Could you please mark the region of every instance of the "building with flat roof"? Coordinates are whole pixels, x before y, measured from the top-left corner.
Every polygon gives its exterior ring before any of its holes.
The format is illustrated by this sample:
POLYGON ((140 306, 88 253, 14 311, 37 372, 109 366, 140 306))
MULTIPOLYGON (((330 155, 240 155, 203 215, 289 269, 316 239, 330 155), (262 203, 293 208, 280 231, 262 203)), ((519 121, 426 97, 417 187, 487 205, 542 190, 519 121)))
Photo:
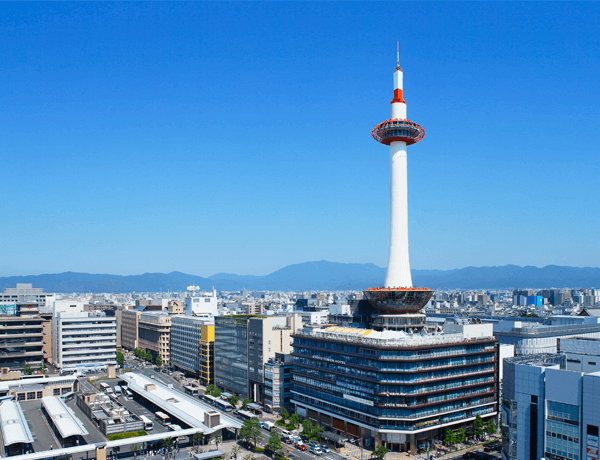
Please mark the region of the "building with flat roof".
MULTIPOLYGON (((515 355, 524 355, 546 353, 557 353, 558 339, 570 337, 600 338, 600 323, 580 324, 556 324, 559 318, 555 318, 555 325, 545 325, 533 323, 524 323, 520 321, 505 321, 494 323, 494 334, 502 344, 515 345, 515 355)), ((581 319, 581 317, 575 317, 574 318, 581 319)))
POLYGON ((0 293, 0 304, 34 303, 39 305, 41 307, 51 306, 55 298, 55 294, 48 293, 44 293, 42 288, 33 288, 31 283, 17 283, 14 288, 5 288, 3 293, 0 293))
POLYGON ((264 364, 278 352, 290 354, 292 350, 292 334, 302 326, 302 321, 299 315, 293 314, 286 316, 251 316, 241 315, 222 317, 215 317, 215 386, 236 393, 242 398, 250 398, 257 402, 265 402, 264 364))
POLYGON ((540 354, 510 358, 504 361, 504 397, 502 403, 503 459, 508 460, 537 460, 541 458, 556 460, 586 460, 597 459, 599 446, 598 441, 600 422, 600 372, 589 373, 567 370, 566 356, 562 354, 540 354))
POLYGON ((171 321, 172 317, 166 312, 158 311, 160 312, 144 312, 140 314, 138 322, 138 348, 145 350, 150 352, 154 362, 159 354, 164 364, 168 366, 170 363, 170 351, 171 321))
POLYGON ((114 317, 97 316, 89 312, 58 312, 53 321, 52 337, 54 342, 53 351, 53 365, 62 372, 70 370, 102 367, 108 365, 116 365, 116 322, 114 317))
POLYGON ((38 303, 22 303, 18 302, 12 305, 4 305, 0 307, 0 367, 14 371, 22 371, 28 363, 33 370, 39 370, 43 357, 43 318, 39 316, 38 303))
POLYGON ((339 327, 329 327, 325 329, 303 329, 294 334, 294 355, 292 401, 299 415, 317 422, 326 430, 349 438, 364 438, 365 448, 383 444, 392 452, 415 450, 425 447, 430 439, 443 439, 446 430, 463 427, 469 432, 472 428, 472 422, 478 414, 485 420, 496 417, 498 412, 498 343, 491 333, 491 328, 480 325, 457 334, 415 335, 401 331, 380 331, 339 327))
POLYGON ((183 428, 198 428, 205 434, 212 434, 227 428, 234 430, 239 430, 242 424, 236 417, 221 413, 217 425, 212 421, 207 420, 207 417, 214 413, 214 407, 207 404, 196 398, 190 397, 169 388, 158 381, 137 373, 125 373, 119 376, 126 384, 128 389, 152 407, 165 413, 171 417, 172 422, 179 425, 183 428))
POLYGON ((180 370, 201 380, 202 384, 206 386, 214 381, 213 377, 214 371, 214 323, 213 319, 198 317, 180 315, 171 317, 171 365, 177 369, 180 370))
POLYGON ((293 358, 291 354, 275 353, 275 357, 268 360, 264 365, 265 393, 265 398, 264 403, 274 412, 280 413, 283 407, 291 413, 294 409, 291 402, 292 396, 292 380, 293 358))
POLYGON ((138 348, 138 329, 139 319, 141 312, 137 310, 124 310, 120 312, 121 314, 121 343, 123 348, 132 351, 138 348))

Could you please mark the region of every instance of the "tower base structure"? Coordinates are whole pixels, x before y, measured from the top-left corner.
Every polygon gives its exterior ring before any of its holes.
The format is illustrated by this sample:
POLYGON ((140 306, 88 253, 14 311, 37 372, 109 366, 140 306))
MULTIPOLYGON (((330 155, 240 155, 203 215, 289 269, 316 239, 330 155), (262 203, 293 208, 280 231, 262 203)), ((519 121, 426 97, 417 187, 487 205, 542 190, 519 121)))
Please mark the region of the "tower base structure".
POLYGON ((419 314, 406 314, 386 314, 372 315, 369 327, 375 330, 382 331, 402 331, 411 334, 423 334, 429 332, 426 322, 426 315, 418 313, 419 314))

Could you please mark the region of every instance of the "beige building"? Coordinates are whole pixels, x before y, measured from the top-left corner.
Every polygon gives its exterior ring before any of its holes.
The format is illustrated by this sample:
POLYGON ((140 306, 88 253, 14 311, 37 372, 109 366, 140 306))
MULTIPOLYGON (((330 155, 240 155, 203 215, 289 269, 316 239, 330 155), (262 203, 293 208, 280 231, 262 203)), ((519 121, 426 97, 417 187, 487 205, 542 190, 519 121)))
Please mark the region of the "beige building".
POLYGON ((167 310, 170 315, 177 315, 184 314, 185 312, 185 303, 180 301, 178 301, 172 300, 174 301, 169 301, 167 306, 167 310))
POLYGON ((138 325, 141 312, 134 310, 123 310, 121 313, 121 346, 125 349, 132 351, 138 348, 138 325))
POLYGON ((44 319, 42 323, 43 343, 43 357, 46 362, 52 363, 52 347, 53 343, 52 336, 52 315, 41 315, 44 319))
POLYGON ((150 351, 154 361, 159 354, 166 366, 170 361, 170 348, 171 318, 167 312, 142 312, 139 317, 138 328, 138 348, 150 351))

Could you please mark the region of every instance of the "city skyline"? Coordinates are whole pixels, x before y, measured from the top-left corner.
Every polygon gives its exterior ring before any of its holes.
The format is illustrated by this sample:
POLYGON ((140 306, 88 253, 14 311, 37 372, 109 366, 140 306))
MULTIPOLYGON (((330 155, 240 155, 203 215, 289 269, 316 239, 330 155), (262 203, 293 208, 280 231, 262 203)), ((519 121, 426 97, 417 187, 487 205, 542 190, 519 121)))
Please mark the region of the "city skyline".
POLYGON ((386 110, 398 39, 401 43, 400 64, 405 72, 405 93, 412 117, 427 129, 426 139, 410 152, 408 185, 410 254, 412 268, 447 270, 469 266, 534 265, 598 266, 600 253, 598 219, 594 212, 600 187, 595 174, 600 163, 594 149, 600 135, 595 107, 600 97, 593 90, 599 69, 597 24, 600 8, 597 4, 452 3, 352 4, 196 4, 165 3, 119 4, 1 4, 4 71, 2 75, 3 181, 5 225, 0 235, 3 251, 0 276, 74 272, 129 274, 178 271, 207 276, 220 272, 262 276, 290 264, 314 260, 385 265, 387 250, 389 160, 369 134, 386 110), (409 12, 411 21, 397 19, 409 12))

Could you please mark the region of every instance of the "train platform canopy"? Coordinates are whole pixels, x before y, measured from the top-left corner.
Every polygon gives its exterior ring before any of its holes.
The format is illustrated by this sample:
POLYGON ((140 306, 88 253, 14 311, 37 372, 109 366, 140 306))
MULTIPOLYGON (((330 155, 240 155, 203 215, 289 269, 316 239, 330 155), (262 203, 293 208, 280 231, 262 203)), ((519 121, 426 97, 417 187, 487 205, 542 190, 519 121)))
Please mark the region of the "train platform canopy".
POLYGON ((204 424, 204 413, 215 411, 215 408, 197 399, 174 390, 154 379, 147 377, 142 374, 129 372, 119 375, 122 380, 126 381, 128 389, 157 406, 163 411, 180 420, 185 424, 193 428, 199 428, 206 434, 210 434, 223 428, 229 428, 240 429, 242 425, 240 421, 227 414, 221 413, 220 418, 221 424, 215 427, 209 428, 204 424))
POLYGON ((81 421, 69 407, 65 403, 62 399, 54 396, 49 396, 42 398, 42 404, 52 421, 54 425, 59 432, 63 439, 72 436, 84 436, 89 434, 89 433, 81 421))
POLYGON ((33 436, 30 430, 20 404, 17 401, 7 400, 0 403, 0 422, 3 441, 5 446, 7 446, 20 443, 29 444, 34 442, 33 436))

